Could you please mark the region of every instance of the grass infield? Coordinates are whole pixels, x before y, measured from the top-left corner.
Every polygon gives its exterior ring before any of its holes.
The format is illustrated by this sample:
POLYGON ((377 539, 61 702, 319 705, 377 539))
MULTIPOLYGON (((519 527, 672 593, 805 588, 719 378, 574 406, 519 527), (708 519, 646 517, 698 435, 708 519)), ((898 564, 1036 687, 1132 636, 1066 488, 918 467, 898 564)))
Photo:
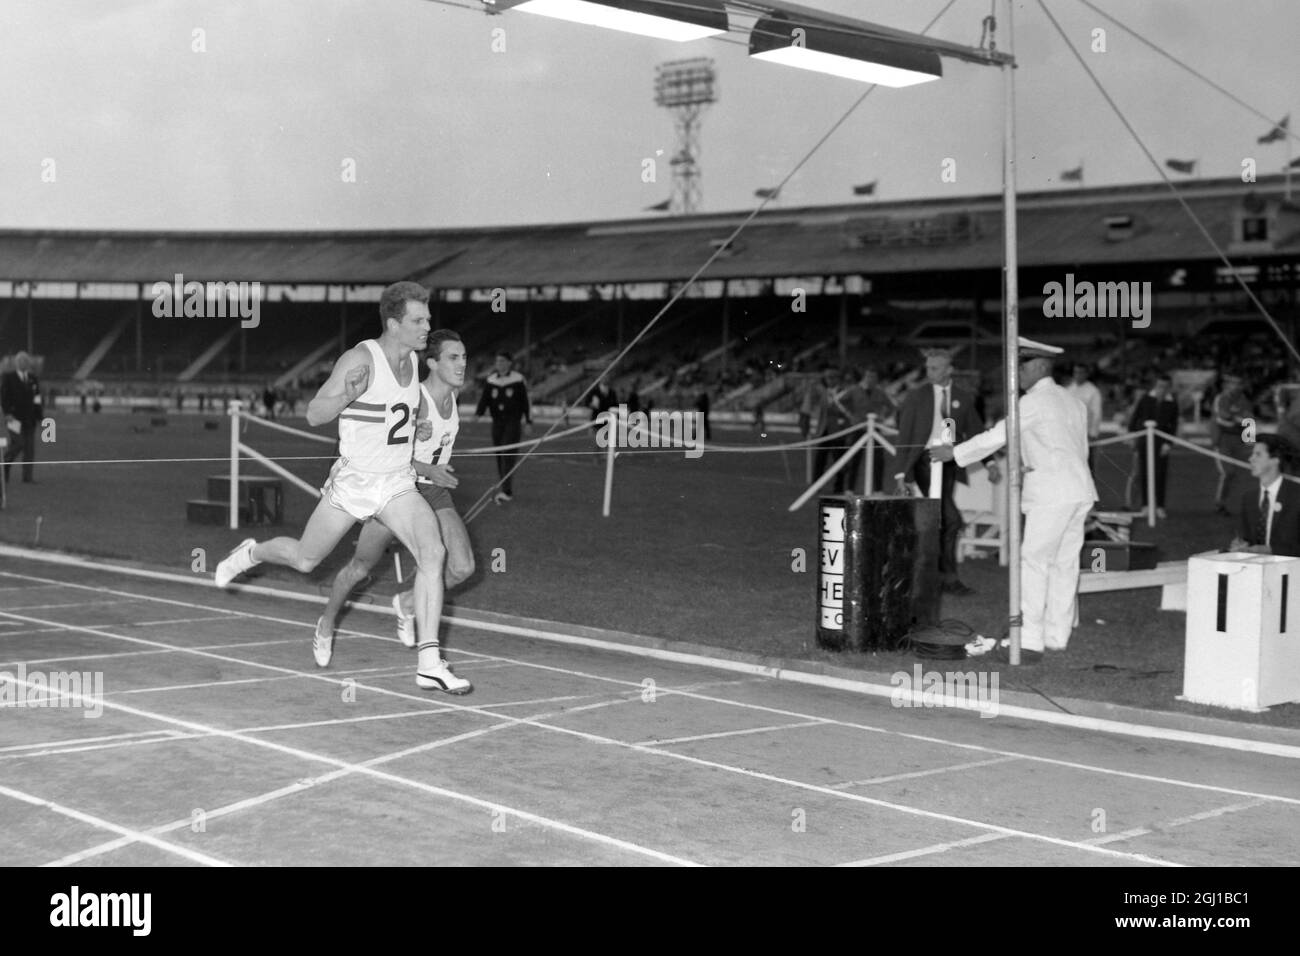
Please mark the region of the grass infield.
MULTIPOLYGON (((814 502, 792 515, 786 508, 804 489, 804 452, 710 453, 690 460, 680 451, 624 451, 617 460, 611 518, 601 518, 605 455, 584 434, 546 445, 516 472, 513 502, 489 506, 469 526, 478 565, 475 576, 449 596, 450 604, 744 651, 795 665, 811 659, 879 674, 911 670, 918 658, 902 653, 857 654, 826 652, 815 645, 817 537, 814 502), (796 571, 796 548, 804 550, 806 571, 796 571)), ((206 497, 206 476, 228 472, 229 422, 222 416, 170 415, 166 425, 151 425, 147 416, 69 413, 57 420, 54 442, 39 447, 35 485, 11 484, 7 511, 0 512, 0 541, 141 562, 182 573, 211 574, 216 562, 241 538, 299 534, 316 500, 285 482, 285 524, 239 529, 187 523, 186 500, 206 497)), ((1300 728, 1300 704, 1280 705, 1261 715, 1181 703, 1185 614, 1159 611, 1159 588, 1082 595, 1079 625, 1066 652, 1048 655, 1040 665, 1015 669, 981 658, 978 667, 999 669, 1002 688, 1300 728)), ((1212 513, 1216 475, 1212 461, 1176 450, 1170 465, 1168 519, 1153 529, 1135 521, 1134 539, 1156 543, 1164 561, 1227 544, 1235 521, 1212 513)), ((994 557, 964 562, 961 577, 979 593, 965 598, 945 597, 941 616, 962 621, 981 634, 1000 637, 1007 623, 1006 576, 994 557)), ((316 486, 322 483, 332 459, 327 445, 250 426, 244 441, 316 486)), ((464 514, 497 476, 493 459, 464 453, 489 443, 487 425, 466 420, 453 462, 462 484, 453 495, 464 514)), ((1130 452, 1103 448, 1098 474, 1103 506, 1122 504, 1130 452)), ((761 445, 792 441, 790 435, 714 431, 723 444, 761 445)), ((310 578, 322 587, 351 552, 354 531, 310 578)), ((397 586, 390 560, 378 567, 370 591, 388 596, 397 586)), ((260 566, 248 580, 302 580, 287 569, 260 566)), ((970 670, 970 662, 922 662, 927 670, 970 670)), ((263 467, 244 461, 245 474, 267 475, 263 467)))

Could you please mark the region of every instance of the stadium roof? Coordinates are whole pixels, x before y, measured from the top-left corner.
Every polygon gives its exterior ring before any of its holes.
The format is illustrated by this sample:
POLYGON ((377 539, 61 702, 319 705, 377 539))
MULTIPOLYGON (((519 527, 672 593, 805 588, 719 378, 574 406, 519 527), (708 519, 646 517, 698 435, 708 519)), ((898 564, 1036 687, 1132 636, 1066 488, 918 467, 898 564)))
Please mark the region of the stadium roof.
MULTIPOLYGON (((155 282, 182 273, 186 279, 298 284, 383 284, 407 277, 437 288, 479 288, 683 280, 689 277, 747 216, 748 211, 687 216, 533 226, 411 231, 188 233, 0 230, 0 280, 64 282, 155 282)), ((1002 265, 1001 195, 769 209, 753 220, 705 273, 705 278, 749 278, 997 269, 1002 265)), ((1159 183, 1030 193, 1019 196, 1018 223, 1021 267, 1200 260, 1217 258, 1168 186, 1159 183)), ((1284 201, 1281 176, 1252 184, 1229 179, 1184 182, 1176 188, 1226 252, 1252 257, 1300 253, 1300 207, 1284 201), (1270 219, 1269 241, 1240 245, 1240 220, 1250 216, 1270 219)))

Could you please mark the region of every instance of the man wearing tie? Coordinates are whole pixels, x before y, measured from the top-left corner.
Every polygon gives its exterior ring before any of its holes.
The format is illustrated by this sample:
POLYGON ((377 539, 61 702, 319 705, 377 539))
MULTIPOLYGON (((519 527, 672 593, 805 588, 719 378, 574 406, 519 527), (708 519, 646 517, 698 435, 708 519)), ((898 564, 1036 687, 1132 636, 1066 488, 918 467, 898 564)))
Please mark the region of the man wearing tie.
POLYGON ((1257 487, 1247 489, 1241 499, 1239 534, 1229 545, 1229 550, 1266 554, 1300 557, 1300 486, 1283 478, 1290 466, 1290 454, 1284 443, 1274 435, 1259 435, 1248 460, 1251 474, 1258 482, 1257 487))
POLYGON ((0 375, 0 406, 3 410, 9 447, 5 455, 5 481, 9 482, 11 463, 20 456, 24 458, 23 479, 24 483, 32 483, 37 429, 42 417, 40 388, 36 377, 30 370, 31 364, 30 356, 24 351, 15 355, 14 370, 0 375))
MULTIPOLYGON (((908 393, 899 408, 896 450, 890 462, 895 495, 910 496, 908 481, 914 481, 925 493, 929 490, 931 461, 923 452, 925 448, 936 444, 960 442, 983 429, 983 422, 975 409, 975 396, 953 384, 951 358, 947 351, 936 349, 925 352, 927 382, 908 393)), ((939 568, 944 592, 959 595, 969 595, 975 591, 959 580, 956 556, 958 538, 963 526, 962 516, 952 497, 956 481, 966 482, 965 469, 944 466, 942 476, 939 568)), ((992 477, 996 465, 989 470, 992 477)))

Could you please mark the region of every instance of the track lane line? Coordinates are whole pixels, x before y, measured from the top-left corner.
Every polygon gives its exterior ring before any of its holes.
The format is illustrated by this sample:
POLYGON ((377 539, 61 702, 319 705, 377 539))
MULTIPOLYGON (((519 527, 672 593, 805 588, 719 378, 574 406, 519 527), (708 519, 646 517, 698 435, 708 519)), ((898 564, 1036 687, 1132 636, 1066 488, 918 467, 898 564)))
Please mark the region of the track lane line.
POLYGON ((198 864, 217 867, 229 867, 235 864, 160 839, 147 833, 116 824, 104 819, 46 799, 0 784, 0 794, 78 821, 97 828, 117 833, 133 842, 142 843, 178 856, 198 864))

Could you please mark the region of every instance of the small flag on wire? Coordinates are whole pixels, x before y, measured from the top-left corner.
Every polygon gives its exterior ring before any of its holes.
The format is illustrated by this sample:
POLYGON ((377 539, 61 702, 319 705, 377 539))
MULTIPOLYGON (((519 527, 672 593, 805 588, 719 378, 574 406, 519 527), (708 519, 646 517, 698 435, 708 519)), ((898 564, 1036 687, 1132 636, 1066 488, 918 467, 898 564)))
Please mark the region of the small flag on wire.
POLYGON ((1063 171, 1059 177, 1062 182, 1083 182, 1084 167, 1081 163, 1077 168, 1070 170, 1063 171))
POLYGON ((777 188, 762 188, 755 190, 754 195, 759 198, 770 199, 776 199, 779 195, 780 190, 778 186, 777 188))
POLYGON ((865 196, 874 195, 878 180, 875 180, 868 183, 860 185, 856 185, 852 187, 854 195, 865 196))
POLYGON ((1289 127, 1289 113, 1267 134, 1256 139, 1258 144, 1265 144, 1275 142, 1283 139, 1287 136, 1289 127))
POLYGON ((1167 168, 1179 173, 1188 174, 1194 173, 1197 161, 1185 161, 1174 159, 1167 159, 1165 164, 1167 168))
POLYGON ((671 205, 671 198, 646 208, 646 211, 664 212, 669 210, 671 205))

